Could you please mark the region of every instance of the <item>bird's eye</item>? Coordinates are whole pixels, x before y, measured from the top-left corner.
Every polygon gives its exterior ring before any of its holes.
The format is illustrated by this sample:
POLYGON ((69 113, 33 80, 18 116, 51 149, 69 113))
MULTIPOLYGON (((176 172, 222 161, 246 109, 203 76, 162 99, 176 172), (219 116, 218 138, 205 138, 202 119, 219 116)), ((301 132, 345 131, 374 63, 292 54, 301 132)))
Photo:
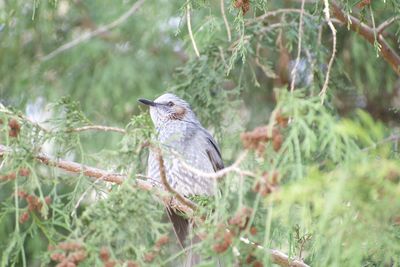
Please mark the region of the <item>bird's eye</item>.
POLYGON ((171 101, 170 100, 167 104, 168 107, 170 107, 174 106, 174 103, 171 101))

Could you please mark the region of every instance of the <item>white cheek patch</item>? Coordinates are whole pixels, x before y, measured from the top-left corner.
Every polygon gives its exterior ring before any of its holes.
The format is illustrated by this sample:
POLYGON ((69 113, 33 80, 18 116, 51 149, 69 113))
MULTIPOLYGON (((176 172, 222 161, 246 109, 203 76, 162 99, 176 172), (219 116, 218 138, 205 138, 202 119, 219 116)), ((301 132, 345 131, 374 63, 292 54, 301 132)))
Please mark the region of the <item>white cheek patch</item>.
POLYGON ((169 113, 165 112, 161 109, 160 108, 150 107, 150 115, 153 122, 156 128, 162 124, 169 120, 169 113))

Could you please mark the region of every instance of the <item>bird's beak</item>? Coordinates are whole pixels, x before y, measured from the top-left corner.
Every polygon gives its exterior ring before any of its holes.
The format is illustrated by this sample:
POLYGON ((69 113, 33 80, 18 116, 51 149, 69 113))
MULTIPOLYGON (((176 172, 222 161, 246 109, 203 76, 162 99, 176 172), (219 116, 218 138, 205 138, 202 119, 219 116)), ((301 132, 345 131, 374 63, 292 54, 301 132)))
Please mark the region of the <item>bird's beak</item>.
POLYGON ((139 99, 137 100, 143 104, 150 106, 156 106, 156 103, 150 100, 144 99, 139 99))

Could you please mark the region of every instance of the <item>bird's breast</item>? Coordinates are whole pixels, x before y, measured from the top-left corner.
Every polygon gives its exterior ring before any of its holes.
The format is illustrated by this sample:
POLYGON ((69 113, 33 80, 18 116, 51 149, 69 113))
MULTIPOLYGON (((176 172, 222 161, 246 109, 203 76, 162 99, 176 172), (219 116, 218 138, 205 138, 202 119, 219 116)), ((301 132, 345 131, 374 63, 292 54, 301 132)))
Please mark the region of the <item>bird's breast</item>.
MULTIPOLYGON (((203 177, 198 173, 188 170, 186 166, 188 165, 193 168, 205 172, 214 172, 212 164, 206 152, 206 147, 207 143, 205 138, 200 134, 201 132, 185 127, 176 128, 171 127, 162 129, 158 133, 158 140, 161 144, 167 178, 172 187, 176 189, 180 193, 184 195, 212 195, 214 191, 214 187, 213 180, 207 177, 203 177)), ((155 159, 155 154, 149 156, 149 174, 157 180, 160 180, 159 169, 159 163, 155 159)))

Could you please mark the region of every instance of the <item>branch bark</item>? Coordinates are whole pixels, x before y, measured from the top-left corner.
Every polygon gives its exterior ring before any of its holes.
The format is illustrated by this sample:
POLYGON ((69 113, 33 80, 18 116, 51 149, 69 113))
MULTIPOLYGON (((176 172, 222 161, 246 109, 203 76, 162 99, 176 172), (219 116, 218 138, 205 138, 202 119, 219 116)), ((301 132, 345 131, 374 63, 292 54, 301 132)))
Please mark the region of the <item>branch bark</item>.
MULTIPOLYGON (((368 41, 369 43, 374 44, 375 40, 375 33, 373 28, 363 23, 359 19, 349 14, 345 14, 343 10, 339 6, 338 4, 333 2, 331 4, 334 16, 341 21, 344 25, 348 25, 350 29, 358 34, 368 41)), ((393 70, 400 76, 400 56, 391 48, 382 35, 380 31, 376 32, 377 36, 376 41, 381 45, 380 53, 384 59, 386 61, 390 64, 393 70)), ((378 29, 386 27, 387 26, 378 26, 378 29)))

